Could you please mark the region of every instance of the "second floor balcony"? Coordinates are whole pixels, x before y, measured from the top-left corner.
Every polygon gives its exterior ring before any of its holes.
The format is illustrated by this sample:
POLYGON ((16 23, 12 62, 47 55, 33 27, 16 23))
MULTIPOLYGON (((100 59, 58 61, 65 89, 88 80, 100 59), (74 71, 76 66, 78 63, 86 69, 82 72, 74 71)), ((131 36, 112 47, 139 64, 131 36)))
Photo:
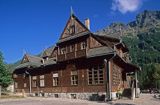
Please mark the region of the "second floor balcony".
POLYGON ((57 61, 59 62, 63 61, 70 60, 83 57, 86 57, 86 49, 82 49, 84 50, 74 51, 76 52, 70 52, 65 54, 57 55, 57 61))

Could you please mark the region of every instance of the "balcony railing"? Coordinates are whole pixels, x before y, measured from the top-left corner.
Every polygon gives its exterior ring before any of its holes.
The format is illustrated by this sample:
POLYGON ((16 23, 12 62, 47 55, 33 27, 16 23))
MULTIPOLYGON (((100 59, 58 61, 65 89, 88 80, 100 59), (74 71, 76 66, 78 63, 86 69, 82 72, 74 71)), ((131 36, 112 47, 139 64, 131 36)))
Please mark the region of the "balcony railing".
POLYGON ((86 55, 86 49, 81 50, 77 51, 76 52, 76 58, 85 57, 86 55))
POLYGON ((77 52, 72 52, 60 55, 57 56, 57 61, 61 62, 62 61, 69 60, 77 58, 85 57, 86 55, 86 49, 82 49, 84 50, 75 51, 77 52))
POLYGON ((65 59, 65 54, 61 54, 63 55, 58 55, 57 57, 57 61, 64 61, 65 59))
POLYGON ((75 58, 75 52, 69 52, 71 53, 67 53, 66 56, 66 60, 76 59, 75 58))

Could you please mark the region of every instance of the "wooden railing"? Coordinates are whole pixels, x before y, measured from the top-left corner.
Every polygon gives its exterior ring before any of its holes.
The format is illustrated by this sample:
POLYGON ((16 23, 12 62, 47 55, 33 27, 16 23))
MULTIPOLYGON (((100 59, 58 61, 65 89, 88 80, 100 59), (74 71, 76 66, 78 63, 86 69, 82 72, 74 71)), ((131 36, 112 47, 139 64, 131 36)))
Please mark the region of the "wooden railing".
POLYGON ((67 53, 66 56, 66 60, 76 59, 75 58, 75 52, 69 52, 71 53, 67 53))
POLYGON ((86 55, 86 49, 81 50, 77 51, 76 52, 76 58, 85 57, 86 55))
POLYGON ((57 57, 57 61, 64 61, 65 59, 65 54, 61 55, 58 55, 57 57))
POLYGON ((81 50, 74 52, 67 53, 62 55, 58 55, 57 57, 57 61, 61 62, 62 61, 69 60, 77 58, 85 57, 86 55, 86 49, 82 49, 84 50, 81 50))

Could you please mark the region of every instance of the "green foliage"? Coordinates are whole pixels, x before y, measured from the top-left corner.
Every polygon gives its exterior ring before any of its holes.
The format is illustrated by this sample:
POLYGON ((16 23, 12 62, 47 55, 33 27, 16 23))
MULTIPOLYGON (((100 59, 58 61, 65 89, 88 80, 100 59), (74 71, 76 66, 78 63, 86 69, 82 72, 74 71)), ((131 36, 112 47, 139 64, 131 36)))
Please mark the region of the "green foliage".
POLYGON ((7 70, 7 65, 4 64, 3 59, 2 53, 0 51, 0 85, 4 88, 8 86, 11 82, 12 81, 11 77, 11 73, 7 70))
POLYGON ((138 78, 140 83, 140 87, 143 88, 157 87, 158 84, 160 87, 160 85, 158 81, 160 81, 160 46, 160 29, 157 28, 156 31, 150 31, 142 33, 140 33, 136 36, 134 36, 131 34, 124 37, 123 36, 123 40, 128 47, 130 52, 129 52, 133 63, 140 66, 142 69, 142 71, 138 73, 138 78))

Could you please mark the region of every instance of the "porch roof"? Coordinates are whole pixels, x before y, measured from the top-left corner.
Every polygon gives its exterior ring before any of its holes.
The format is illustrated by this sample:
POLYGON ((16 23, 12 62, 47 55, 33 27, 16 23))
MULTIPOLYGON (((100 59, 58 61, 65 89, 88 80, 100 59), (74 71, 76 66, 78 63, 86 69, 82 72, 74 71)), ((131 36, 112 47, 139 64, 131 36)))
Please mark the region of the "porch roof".
POLYGON ((120 55, 117 55, 112 58, 114 62, 115 62, 121 67, 126 71, 124 72, 135 72, 140 70, 140 68, 138 66, 127 62, 120 57, 118 56, 120 55))

